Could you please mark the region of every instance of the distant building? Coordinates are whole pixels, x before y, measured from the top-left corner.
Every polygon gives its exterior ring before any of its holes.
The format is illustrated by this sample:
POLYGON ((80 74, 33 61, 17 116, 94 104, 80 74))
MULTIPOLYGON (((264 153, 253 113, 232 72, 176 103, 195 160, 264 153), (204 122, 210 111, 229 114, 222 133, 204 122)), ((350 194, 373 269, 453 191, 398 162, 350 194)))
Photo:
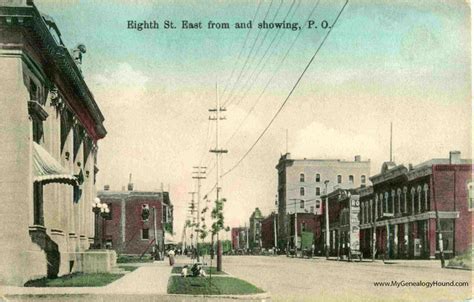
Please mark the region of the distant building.
POLYGON ((236 251, 239 250, 246 250, 248 247, 248 231, 249 233, 248 227, 235 227, 231 229, 232 245, 232 249, 236 251))
POLYGON ((261 236, 261 221, 263 220, 263 216, 259 208, 257 207, 252 214, 249 219, 249 248, 252 250, 256 249, 260 249, 262 247, 261 236))
POLYGON ((276 247, 275 242, 275 233, 277 229, 277 215, 274 211, 271 214, 261 220, 261 234, 262 248, 268 249, 276 247))
POLYGON ((106 203, 109 207, 110 211, 110 217, 103 219, 99 225, 99 236, 100 244, 105 247, 116 250, 119 254, 137 254, 150 253, 155 245, 155 232, 157 237, 156 244, 161 252, 167 240, 173 232, 173 206, 171 203, 168 192, 156 191, 137 191, 133 190, 133 185, 129 183, 127 191, 115 191, 105 190, 97 192, 102 203, 106 203))
POLYGON ((103 125, 104 118, 81 73, 81 63, 70 53, 85 52, 85 45, 79 45, 70 52, 62 42, 60 32, 54 20, 38 11, 32 1, 20 0, 0 0, 0 139, 2 143, 0 150, 0 217, 1 225, 0 248, 0 284, 21 286, 28 280, 47 276, 52 278, 74 272, 82 272, 89 263, 87 251, 92 241, 94 230, 92 209, 91 205, 95 197, 95 180, 98 169, 97 164, 98 141, 106 136, 106 131, 103 125))
POLYGON ((345 189, 350 188, 354 188, 368 185, 368 178, 370 174, 370 160, 362 161, 360 156, 355 156, 354 161, 347 161, 335 159, 291 159, 289 153, 280 157, 277 167, 278 173, 278 239, 280 248, 285 248, 287 243, 291 241, 290 232, 291 231, 289 217, 295 213, 312 213, 317 215, 321 215, 321 196, 326 193, 326 186, 325 181, 328 181, 327 186, 327 193, 331 192, 335 189, 340 188, 345 189))

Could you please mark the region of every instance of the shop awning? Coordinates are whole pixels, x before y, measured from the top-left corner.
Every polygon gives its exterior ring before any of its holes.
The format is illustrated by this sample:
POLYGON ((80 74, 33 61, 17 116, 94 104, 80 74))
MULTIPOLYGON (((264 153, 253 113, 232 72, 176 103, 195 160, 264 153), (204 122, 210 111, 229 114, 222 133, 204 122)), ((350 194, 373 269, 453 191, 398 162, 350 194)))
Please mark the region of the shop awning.
POLYGON ((170 245, 176 245, 177 243, 175 239, 174 240, 174 236, 166 232, 165 233, 165 245, 169 244, 170 245))
POLYGON ((44 184, 53 183, 62 183, 72 185, 77 185, 77 178, 71 174, 56 160, 43 148, 35 142, 33 142, 33 170, 34 182, 40 182, 44 184))

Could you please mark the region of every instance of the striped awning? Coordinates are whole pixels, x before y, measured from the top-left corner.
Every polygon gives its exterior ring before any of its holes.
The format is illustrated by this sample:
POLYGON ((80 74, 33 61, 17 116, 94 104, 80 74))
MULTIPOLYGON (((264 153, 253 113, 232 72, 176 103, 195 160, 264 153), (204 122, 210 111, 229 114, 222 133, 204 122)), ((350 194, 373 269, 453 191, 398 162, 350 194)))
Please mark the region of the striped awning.
POLYGON ((34 182, 41 182, 42 184, 55 183, 62 183, 77 186, 78 184, 76 176, 71 174, 56 160, 43 148, 35 142, 33 142, 33 170, 34 182))

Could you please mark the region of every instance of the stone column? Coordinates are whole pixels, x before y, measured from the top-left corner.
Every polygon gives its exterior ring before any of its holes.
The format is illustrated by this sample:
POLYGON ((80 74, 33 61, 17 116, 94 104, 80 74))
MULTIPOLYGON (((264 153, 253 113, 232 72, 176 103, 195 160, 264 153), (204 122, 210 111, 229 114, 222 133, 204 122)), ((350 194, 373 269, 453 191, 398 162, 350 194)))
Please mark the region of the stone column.
POLYGON ((29 117, 27 103, 29 99, 29 94, 23 81, 23 74, 25 66, 22 61, 23 54, 19 52, 12 52, 7 55, 5 50, 0 50, 0 81, 1 85, 0 94, 0 140, 2 144, 0 151, 0 219, 1 223, 0 242, 0 284, 4 284, 20 286, 29 279, 46 275, 46 257, 38 245, 32 243, 29 233, 29 226, 33 224, 32 153, 32 126, 29 117))

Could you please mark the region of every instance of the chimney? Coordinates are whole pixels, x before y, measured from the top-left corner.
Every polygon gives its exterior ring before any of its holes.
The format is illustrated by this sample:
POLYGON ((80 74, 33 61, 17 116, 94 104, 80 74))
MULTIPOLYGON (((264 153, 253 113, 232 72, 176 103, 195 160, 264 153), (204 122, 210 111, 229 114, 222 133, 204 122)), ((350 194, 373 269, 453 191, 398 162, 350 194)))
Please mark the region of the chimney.
POLYGON ((461 162, 461 152, 459 151, 450 151, 449 156, 449 163, 452 164, 460 164, 461 162))
POLYGON ((104 185, 104 191, 109 191, 110 189, 110 185, 104 185))
POLYGON ((133 191, 132 175, 130 172, 129 176, 128 191, 133 191))
POLYGON ((361 156, 360 155, 356 155, 354 161, 356 162, 360 162, 361 160, 361 156))

